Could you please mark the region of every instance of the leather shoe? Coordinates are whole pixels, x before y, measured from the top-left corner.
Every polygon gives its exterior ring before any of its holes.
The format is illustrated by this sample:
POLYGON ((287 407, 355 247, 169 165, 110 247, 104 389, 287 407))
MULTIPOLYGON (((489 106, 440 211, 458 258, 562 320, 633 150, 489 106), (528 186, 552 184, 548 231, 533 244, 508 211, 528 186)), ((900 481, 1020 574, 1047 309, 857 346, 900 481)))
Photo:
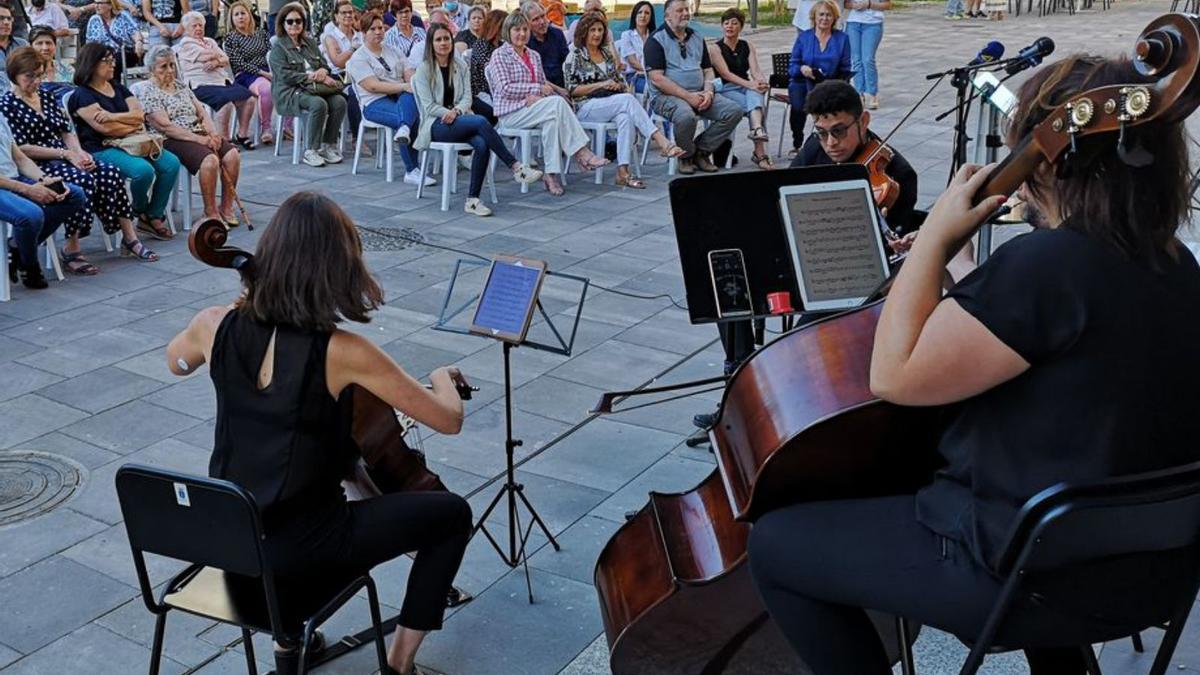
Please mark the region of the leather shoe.
POLYGON ((710 429, 716 424, 717 418, 716 413, 704 413, 700 414, 694 415, 693 420, 693 425, 701 429, 710 429))
POLYGON ((677 172, 682 175, 693 175, 696 171, 696 165, 693 158, 684 158, 680 157, 678 161, 677 168, 677 172))
POLYGON ((718 171, 718 168, 706 154, 697 153, 693 159, 696 167, 701 171, 708 173, 714 173, 718 171))

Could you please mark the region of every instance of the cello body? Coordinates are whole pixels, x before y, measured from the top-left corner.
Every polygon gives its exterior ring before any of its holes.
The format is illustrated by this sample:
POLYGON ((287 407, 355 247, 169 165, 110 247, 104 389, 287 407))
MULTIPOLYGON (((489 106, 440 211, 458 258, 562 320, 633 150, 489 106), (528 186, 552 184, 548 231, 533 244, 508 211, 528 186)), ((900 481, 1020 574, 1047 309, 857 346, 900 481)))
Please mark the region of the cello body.
MULTIPOLYGON (((652 493, 649 504, 612 536, 598 560, 594 574, 614 673, 786 673, 807 672, 767 616, 750 578, 746 550, 752 520, 769 510, 803 501, 876 496, 911 491, 928 481, 939 463, 934 448, 939 410, 896 407, 876 399, 869 391, 869 359, 881 302, 796 329, 755 353, 735 373, 726 390, 716 425, 709 434, 719 468, 692 491, 672 495, 652 493)), ((888 619, 874 617, 890 653, 895 651, 888 619)))

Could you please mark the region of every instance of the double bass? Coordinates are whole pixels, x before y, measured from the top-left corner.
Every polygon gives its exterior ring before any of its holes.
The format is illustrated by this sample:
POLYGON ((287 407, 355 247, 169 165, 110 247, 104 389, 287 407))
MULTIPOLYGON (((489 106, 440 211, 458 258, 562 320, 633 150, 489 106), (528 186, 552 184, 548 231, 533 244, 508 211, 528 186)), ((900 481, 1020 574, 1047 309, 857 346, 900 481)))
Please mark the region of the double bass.
MULTIPOLYGON (((932 451, 940 429, 938 408, 906 408, 878 400, 869 389, 870 359, 881 301, 793 330, 753 354, 731 377, 710 437, 718 468, 693 490, 675 494, 651 493, 649 503, 614 534, 599 556, 593 575, 615 675, 643 674, 749 672, 804 672, 766 613, 749 577, 746 547, 752 522, 765 512, 797 502, 908 493, 928 481, 941 460, 932 451)), ((1134 51, 1135 67, 1148 81, 1094 89, 1075 95, 1059 106, 995 168, 974 197, 975 202, 1012 193, 1043 161, 1057 168, 1086 136, 1116 140, 1119 154, 1130 164, 1147 161, 1145 151, 1129 142, 1125 129, 1148 121, 1181 122, 1200 105, 1200 17, 1169 13, 1151 22, 1139 36, 1134 51)), ((884 640, 888 649, 898 649, 897 641, 884 640)))

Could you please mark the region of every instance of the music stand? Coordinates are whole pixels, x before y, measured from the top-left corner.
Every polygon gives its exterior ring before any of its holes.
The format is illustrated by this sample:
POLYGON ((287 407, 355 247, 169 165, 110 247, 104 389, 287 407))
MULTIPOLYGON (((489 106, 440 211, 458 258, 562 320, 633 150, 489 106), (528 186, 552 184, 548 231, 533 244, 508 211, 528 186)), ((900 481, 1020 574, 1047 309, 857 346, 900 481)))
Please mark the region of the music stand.
POLYGON ((472 532, 482 532, 505 564, 512 568, 523 563, 530 604, 533 598, 528 562, 527 541, 536 523, 556 551, 562 548, 524 492, 524 485, 515 480, 515 449, 524 443, 513 437, 513 414, 510 352, 514 347, 524 346, 570 357, 590 281, 584 277, 548 271, 545 262, 508 256, 496 256, 491 262, 487 278, 480 292, 450 310, 451 301, 459 276, 490 263, 466 259, 457 260, 434 330, 487 337, 501 341, 503 358, 506 439, 505 444, 506 466, 504 483, 481 515, 472 532), (544 277, 560 278, 580 283, 581 287, 569 336, 564 338, 538 298, 544 277), (508 547, 505 551, 486 526, 487 519, 503 499, 508 509, 508 547), (548 344, 528 339, 527 335, 536 311, 545 322, 558 344, 548 344), (453 319, 473 305, 475 309, 469 329, 449 325, 453 319), (522 528, 518 507, 519 503, 528 511, 530 519, 527 527, 522 528))

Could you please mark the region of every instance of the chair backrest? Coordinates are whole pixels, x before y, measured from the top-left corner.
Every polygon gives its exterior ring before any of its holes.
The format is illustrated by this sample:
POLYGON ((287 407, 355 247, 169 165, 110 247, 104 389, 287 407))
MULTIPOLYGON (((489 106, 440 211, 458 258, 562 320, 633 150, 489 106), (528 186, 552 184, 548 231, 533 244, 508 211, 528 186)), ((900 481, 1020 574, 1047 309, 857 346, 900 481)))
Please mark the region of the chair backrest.
POLYGON ((263 576, 264 562, 261 548, 262 528, 257 507, 251 494, 231 482, 165 471, 137 464, 126 464, 118 470, 115 480, 118 497, 135 562, 146 552, 208 566, 251 577, 263 576))
POLYGON ((790 78, 789 79, 790 52, 780 52, 772 54, 771 58, 772 68, 772 72, 768 79, 770 88, 787 88, 790 78))
POLYGON ((996 566, 1000 575, 1008 575, 1015 569, 1034 571, 1048 570, 1119 555, 1172 550, 1200 545, 1200 462, 1170 469, 1116 478, 1094 484, 1073 486, 1060 484, 1047 489, 1030 499, 1022 509, 996 566))

